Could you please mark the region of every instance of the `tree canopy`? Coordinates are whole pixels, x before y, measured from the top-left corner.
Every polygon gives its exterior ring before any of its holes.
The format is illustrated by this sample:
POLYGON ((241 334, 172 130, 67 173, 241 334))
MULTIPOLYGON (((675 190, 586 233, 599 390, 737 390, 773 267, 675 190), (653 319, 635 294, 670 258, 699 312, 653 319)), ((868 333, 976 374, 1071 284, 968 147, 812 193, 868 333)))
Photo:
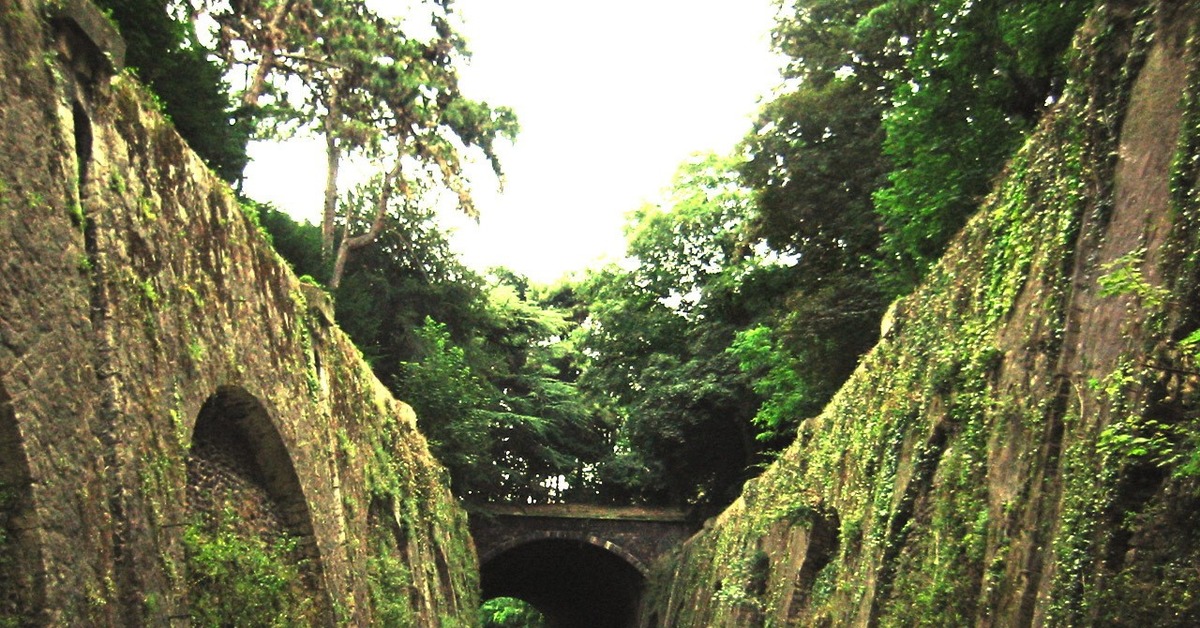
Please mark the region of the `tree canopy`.
POLYGON ((685 162, 662 198, 629 214, 626 260, 544 287, 501 267, 482 273, 465 268, 436 222, 433 208, 446 193, 468 215, 475 212, 462 166, 475 155, 501 174, 496 145, 517 132, 513 112, 471 99, 459 91, 458 72, 468 55, 448 0, 417 1, 407 16, 386 15, 365 0, 106 2, 130 39, 130 58, 183 132, 222 175, 236 181, 245 162, 244 143, 252 129, 261 135, 318 134, 326 143, 327 183, 321 224, 298 223, 272 207, 258 207, 261 223, 296 271, 330 287, 338 319, 386 385, 417 409, 421 427, 463 498, 481 501, 671 503, 710 513, 734 498, 741 484, 794 438, 798 424, 818 413, 878 337, 878 321, 890 300, 914 287, 980 202, 1002 165, 1062 90, 1063 52, 1088 3, 979 0, 781 0, 772 44, 786 59, 779 88, 732 155, 699 155, 685 162), (369 164, 373 178, 343 190, 341 167, 346 160, 369 164), (192 24, 202 14, 216 24, 210 48, 192 24))

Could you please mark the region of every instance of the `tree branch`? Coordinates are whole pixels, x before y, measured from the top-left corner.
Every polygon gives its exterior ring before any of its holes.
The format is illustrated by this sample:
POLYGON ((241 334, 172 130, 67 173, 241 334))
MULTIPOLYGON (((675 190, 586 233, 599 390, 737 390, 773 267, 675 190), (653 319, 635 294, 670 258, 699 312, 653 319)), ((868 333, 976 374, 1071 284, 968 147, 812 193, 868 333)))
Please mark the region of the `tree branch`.
POLYGON ((411 189, 402 176, 402 166, 398 157, 395 166, 384 177, 380 192, 376 200, 372 222, 367 232, 355 236, 345 235, 339 245, 337 255, 329 284, 330 290, 336 290, 344 274, 345 266, 349 256, 353 251, 366 246, 375 241, 383 231, 386 221, 387 209, 393 194, 393 188, 397 186, 407 201, 412 199, 411 189))

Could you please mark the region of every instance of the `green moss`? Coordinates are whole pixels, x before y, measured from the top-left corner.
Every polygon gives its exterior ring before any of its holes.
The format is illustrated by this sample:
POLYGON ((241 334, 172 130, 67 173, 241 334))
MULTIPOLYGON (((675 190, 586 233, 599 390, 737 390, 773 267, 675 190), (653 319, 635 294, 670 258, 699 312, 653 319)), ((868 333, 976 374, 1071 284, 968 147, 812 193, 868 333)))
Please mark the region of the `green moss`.
POLYGON ((45 197, 40 192, 26 192, 25 197, 25 203, 30 210, 37 212, 42 210, 46 205, 45 197))
POLYGON ((201 310, 204 308, 205 302, 204 298, 190 285, 184 285, 182 289, 183 291, 189 298, 196 309, 201 310))
POLYGON ((371 554, 368 558, 368 579, 373 611, 373 620, 376 625, 387 626, 415 626, 417 623, 408 592, 412 586, 411 574, 408 566, 400 557, 393 541, 376 529, 371 534, 373 538, 371 554))
POLYGON ((205 352, 204 344, 198 339, 194 339, 188 343, 188 354, 193 362, 198 362, 203 359, 205 352))
POLYGON ((159 304, 160 296, 151 278, 147 278, 137 283, 138 293, 144 305, 151 309, 155 308, 159 304))
POLYGON ((110 173, 109 180, 109 190, 119 195, 123 195, 127 192, 127 187, 125 179, 118 171, 115 170, 110 173))
POLYGON ((78 201, 73 201, 69 207, 69 215, 75 225, 82 229, 86 224, 86 216, 83 207, 78 201))
POLYGON ((143 221, 148 222, 155 222, 158 218, 157 209, 153 200, 149 198, 143 197, 138 199, 138 208, 143 221))
POLYGON ((321 390, 320 375, 318 371, 317 357, 313 344, 313 329, 318 328, 320 324, 309 311, 307 301, 300 289, 292 289, 289 294, 295 312, 299 317, 297 328, 298 339, 303 352, 306 365, 306 380, 310 396, 315 401, 320 399, 321 390))
POLYGON ((1142 272, 1146 250, 1142 247, 1133 250, 1101 266, 1105 274, 1098 278, 1101 296, 1110 296, 1130 295, 1136 297, 1143 307, 1156 310, 1162 307, 1170 296, 1170 292, 1163 287, 1151 285, 1142 272))

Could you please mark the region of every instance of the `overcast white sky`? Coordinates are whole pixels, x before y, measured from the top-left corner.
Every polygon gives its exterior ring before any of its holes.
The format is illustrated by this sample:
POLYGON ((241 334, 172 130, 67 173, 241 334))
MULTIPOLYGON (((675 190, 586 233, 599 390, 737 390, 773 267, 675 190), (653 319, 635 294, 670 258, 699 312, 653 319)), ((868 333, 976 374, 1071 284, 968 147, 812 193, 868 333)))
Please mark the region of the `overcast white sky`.
MULTIPOLYGON (((458 0, 455 4, 473 59, 462 72, 461 87, 467 97, 515 109, 523 129, 516 143, 499 151, 507 177, 504 193, 497 195, 492 177, 476 176, 473 189, 482 217, 478 225, 455 216, 448 217, 453 244, 468 265, 479 270, 501 264, 542 283, 622 255, 624 216, 668 186, 675 170, 690 154, 701 151, 728 152, 747 131, 761 98, 777 83, 777 60, 770 52, 768 35, 774 13, 770 0, 609 0, 600 3, 565 0, 458 0)), ((254 198, 273 201, 296 216, 316 221, 324 178, 319 141, 306 146, 254 146, 245 189, 254 198)))

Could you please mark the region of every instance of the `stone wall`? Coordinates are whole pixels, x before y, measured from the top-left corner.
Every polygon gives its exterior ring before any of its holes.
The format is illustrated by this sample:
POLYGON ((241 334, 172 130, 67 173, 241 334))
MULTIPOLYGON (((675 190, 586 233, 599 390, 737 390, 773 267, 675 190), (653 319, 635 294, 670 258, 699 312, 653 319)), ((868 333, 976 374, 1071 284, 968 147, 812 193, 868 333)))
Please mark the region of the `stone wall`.
POLYGON ((802 424, 796 443, 675 559, 657 564, 642 608, 642 626, 935 626, 1120 625, 1188 626, 1200 624, 1200 370, 1200 10, 1195 3, 1101 1, 1077 37, 1067 92, 1010 165, 987 202, 920 289, 899 302, 884 337, 821 415, 802 424))
POLYGON ((183 534, 214 489, 259 503, 246 526, 295 535, 310 563, 308 591, 320 623, 366 624, 382 615, 417 625, 470 625, 477 607, 477 567, 464 516, 448 492, 444 470, 430 457, 409 408, 391 398, 331 318, 325 294, 298 282, 223 184, 189 150, 135 79, 120 70, 120 41, 89 3, 78 1, 0 0, 0 309, 0 625, 163 625, 188 622, 191 583, 183 534))

